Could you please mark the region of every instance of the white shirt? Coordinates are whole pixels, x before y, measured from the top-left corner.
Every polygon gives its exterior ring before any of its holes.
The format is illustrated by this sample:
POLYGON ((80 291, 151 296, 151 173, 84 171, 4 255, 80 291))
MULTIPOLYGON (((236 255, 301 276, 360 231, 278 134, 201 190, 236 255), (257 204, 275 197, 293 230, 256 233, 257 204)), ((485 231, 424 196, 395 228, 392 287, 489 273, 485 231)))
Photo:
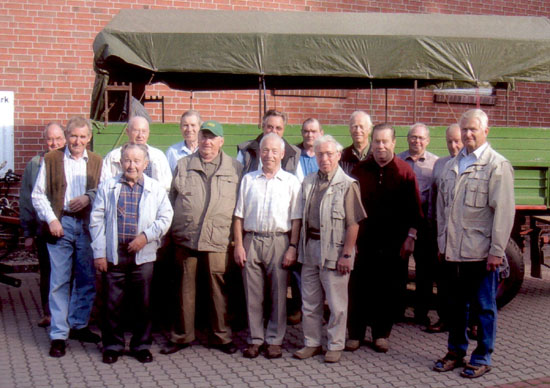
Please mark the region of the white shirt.
POLYGON ((466 169, 477 161, 481 156, 485 150, 488 146, 488 142, 486 142, 472 152, 468 154, 466 148, 467 147, 463 147, 458 156, 459 166, 459 175, 463 173, 466 169))
MULTIPOLYGON (((299 160, 296 171, 296 176, 299 180, 300 184, 303 181, 304 177, 301 164, 299 160)), ((243 165, 244 165, 244 156, 241 150, 239 150, 237 155, 236 160, 243 165)), ((262 171, 263 164, 262 163, 261 158, 258 158, 258 169, 255 171, 262 171)))
MULTIPOLYGON (((85 149, 82 157, 78 159, 73 158, 66 146, 63 159, 65 179, 67 184, 65 193, 63 209, 69 211, 69 202, 74 198, 83 195, 86 191, 88 154, 85 149)), ((46 175, 45 162, 42 161, 35 185, 31 196, 33 205, 40 219, 48 224, 57 219, 52 208, 51 204, 46 195, 46 175)))
POLYGON ((284 233, 291 230, 291 220, 302 218, 301 184, 295 176, 279 168, 277 173, 269 180, 262 171, 254 171, 247 174, 242 178, 237 204, 234 212, 235 216, 243 219, 244 230, 250 232, 267 233, 280 232, 284 233))
MULTIPOLYGON (((172 172, 168 163, 168 161, 164 153, 160 150, 149 145, 146 145, 148 149, 150 164, 151 164, 152 178, 158 181, 166 191, 170 190, 172 179, 172 172)), ((106 155, 103 160, 101 179, 102 182, 106 181, 123 173, 120 161, 121 157, 121 147, 120 147, 113 150, 106 155)))
POLYGON ((193 151, 189 149, 184 139, 184 141, 174 144, 166 150, 166 157, 170 166, 172 172, 173 174, 177 164, 178 160, 195 152, 198 150, 198 147, 193 151))

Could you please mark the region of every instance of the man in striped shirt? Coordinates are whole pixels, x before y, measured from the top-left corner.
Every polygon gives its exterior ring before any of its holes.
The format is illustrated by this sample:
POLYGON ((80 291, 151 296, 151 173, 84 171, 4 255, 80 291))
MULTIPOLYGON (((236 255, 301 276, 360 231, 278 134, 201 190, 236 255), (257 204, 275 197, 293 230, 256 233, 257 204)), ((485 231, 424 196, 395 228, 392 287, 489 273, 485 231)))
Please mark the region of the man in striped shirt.
POLYGON ((75 117, 69 120, 65 131, 67 146, 47 153, 41 166, 32 195, 32 201, 39 218, 48 224, 49 234, 48 248, 51 264, 50 289, 49 299, 51 314, 51 325, 50 336, 51 340, 50 357, 61 357, 65 355, 65 340, 69 338, 87 342, 99 343, 100 337, 89 330, 88 323, 95 295, 95 273, 88 227, 90 210, 94 199, 101 173, 102 161, 100 155, 85 150, 92 136, 91 123, 83 117, 75 117))

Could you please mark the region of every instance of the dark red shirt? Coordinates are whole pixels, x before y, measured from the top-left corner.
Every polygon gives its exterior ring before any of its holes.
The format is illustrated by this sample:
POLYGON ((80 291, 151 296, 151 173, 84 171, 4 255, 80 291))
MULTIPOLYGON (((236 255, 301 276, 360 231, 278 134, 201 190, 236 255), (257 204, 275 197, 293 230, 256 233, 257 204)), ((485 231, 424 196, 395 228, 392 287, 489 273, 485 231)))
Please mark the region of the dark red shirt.
POLYGON ((359 180, 362 203, 369 217, 362 222, 358 241, 358 245, 362 251, 375 251, 379 253, 391 255, 398 255, 402 245, 408 234, 409 228, 418 228, 422 218, 421 204, 416 177, 411 167, 404 161, 394 156, 393 160, 383 167, 378 166, 372 155, 365 160, 357 164, 352 171, 352 175, 359 180))

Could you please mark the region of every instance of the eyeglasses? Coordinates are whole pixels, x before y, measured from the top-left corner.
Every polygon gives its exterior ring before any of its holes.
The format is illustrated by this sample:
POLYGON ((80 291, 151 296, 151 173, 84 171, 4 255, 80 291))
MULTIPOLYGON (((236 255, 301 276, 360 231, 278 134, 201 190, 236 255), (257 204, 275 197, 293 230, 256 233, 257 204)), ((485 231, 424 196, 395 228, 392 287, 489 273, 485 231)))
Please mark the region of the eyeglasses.
POLYGON ((409 136, 409 139, 413 141, 425 141, 427 138, 428 137, 416 136, 409 136))

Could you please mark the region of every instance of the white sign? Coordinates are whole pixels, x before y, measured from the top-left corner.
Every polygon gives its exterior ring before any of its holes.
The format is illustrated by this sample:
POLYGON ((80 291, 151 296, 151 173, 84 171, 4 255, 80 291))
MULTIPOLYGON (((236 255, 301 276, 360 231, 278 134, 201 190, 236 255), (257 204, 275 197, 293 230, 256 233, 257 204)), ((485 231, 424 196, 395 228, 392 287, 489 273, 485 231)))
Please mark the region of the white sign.
POLYGON ((0 176, 3 176, 8 169, 14 169, 14 91, 0 91, 0 176))

